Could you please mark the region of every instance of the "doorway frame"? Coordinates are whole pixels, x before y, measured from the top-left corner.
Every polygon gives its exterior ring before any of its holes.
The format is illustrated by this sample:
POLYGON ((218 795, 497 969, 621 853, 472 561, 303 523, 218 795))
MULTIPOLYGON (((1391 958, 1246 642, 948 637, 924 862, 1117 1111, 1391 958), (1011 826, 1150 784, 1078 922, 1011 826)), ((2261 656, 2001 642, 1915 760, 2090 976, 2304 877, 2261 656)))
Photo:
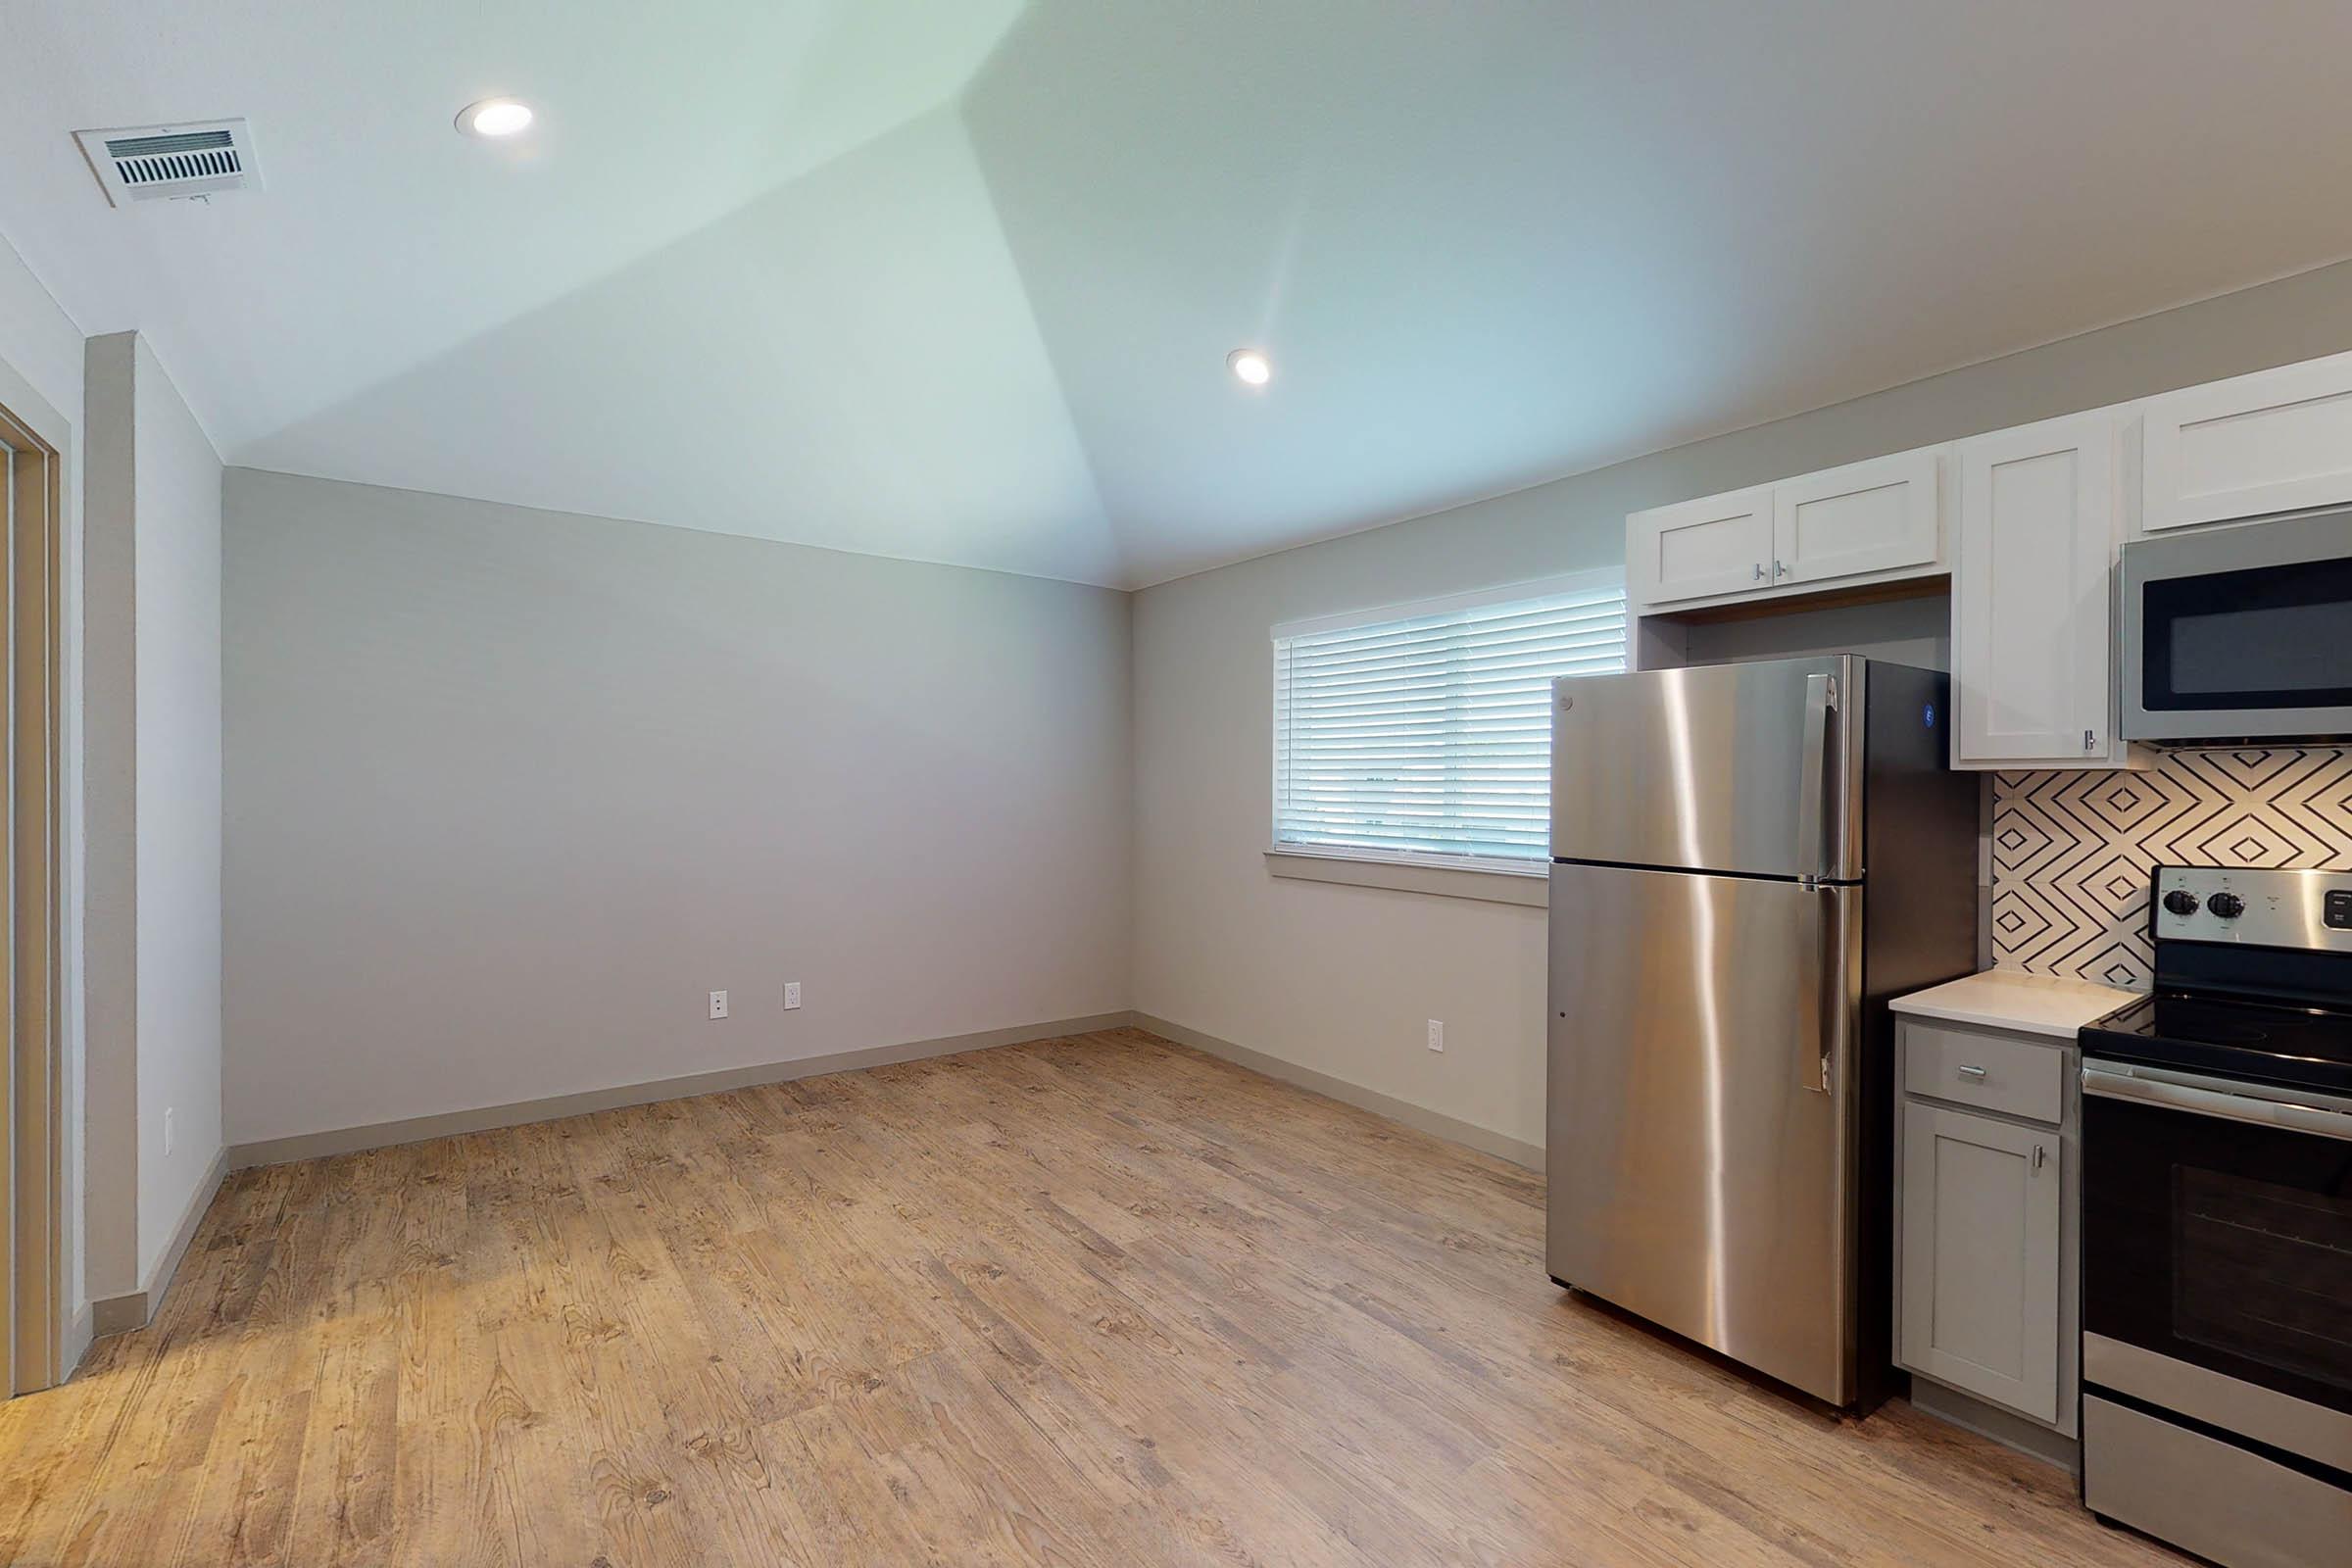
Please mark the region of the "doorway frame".
POLYGON ((0 839, 0 921, 6 922, 6 961, 0 964, 0 1012, 8 1023, 7 1070, 0 1073, 0 1119, 9 1164, 6 1267, 0 1269, 0 1398, 51 1387, 64 1378, 63 1076, 60 807, 62 792, 62 604, 65 465, 62 453, 14 412, 0 406, 0 449, 5 449, 6 518, 0 661, 5 669, 5 837, 0 839))

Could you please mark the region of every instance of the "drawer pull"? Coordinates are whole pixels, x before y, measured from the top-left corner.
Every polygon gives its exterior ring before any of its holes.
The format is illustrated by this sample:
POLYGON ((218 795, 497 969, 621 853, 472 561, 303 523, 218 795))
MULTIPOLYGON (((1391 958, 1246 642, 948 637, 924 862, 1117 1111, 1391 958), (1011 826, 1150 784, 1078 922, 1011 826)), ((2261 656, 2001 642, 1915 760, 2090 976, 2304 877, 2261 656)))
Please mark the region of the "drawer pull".
POLYGON ((1962 1064, 1958 1066, 1956 1070, 1959 1076, 1975 1081, 1984 1081, 1987 1076, 1987 1070, 1982 1066, 1962 1064))

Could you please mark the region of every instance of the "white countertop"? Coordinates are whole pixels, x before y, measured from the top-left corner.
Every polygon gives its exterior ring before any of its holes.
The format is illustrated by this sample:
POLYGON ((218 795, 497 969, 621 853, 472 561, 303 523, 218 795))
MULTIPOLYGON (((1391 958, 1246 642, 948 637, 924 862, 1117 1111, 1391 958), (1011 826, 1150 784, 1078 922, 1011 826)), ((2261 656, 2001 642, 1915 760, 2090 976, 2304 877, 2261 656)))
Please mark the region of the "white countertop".
POLYGON ((1991 969, 1894 999, 1888 1005, 1898 1013, 1973 1025, 2071 1039, 2082 1025, 2139 999, 2141 994, 2087 981, 2034 975, 2015 970, 1991 969))

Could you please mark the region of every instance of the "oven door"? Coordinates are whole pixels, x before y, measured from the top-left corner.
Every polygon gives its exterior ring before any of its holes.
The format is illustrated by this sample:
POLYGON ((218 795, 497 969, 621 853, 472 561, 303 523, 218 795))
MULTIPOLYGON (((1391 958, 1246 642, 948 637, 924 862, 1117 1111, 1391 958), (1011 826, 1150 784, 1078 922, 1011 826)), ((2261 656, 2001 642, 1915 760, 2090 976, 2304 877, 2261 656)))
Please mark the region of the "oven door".
POLYGON ((2083 1365, 2086 1393, 2107 1393, 2336 1476, 2352 1469, 2352 1101, 2091 1060, 2083 1068, 2083 1365))
POLYGON ((2352 735, 2352 510, 2127 544, 2123 555, 2123 736, 2128 740, 2170 741, 2352 735))

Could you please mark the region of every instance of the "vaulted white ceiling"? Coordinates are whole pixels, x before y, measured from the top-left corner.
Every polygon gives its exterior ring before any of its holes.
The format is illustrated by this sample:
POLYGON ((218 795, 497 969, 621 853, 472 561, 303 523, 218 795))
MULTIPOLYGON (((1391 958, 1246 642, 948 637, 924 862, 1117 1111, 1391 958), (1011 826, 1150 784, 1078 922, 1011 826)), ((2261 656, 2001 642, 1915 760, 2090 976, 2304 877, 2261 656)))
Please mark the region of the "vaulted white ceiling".
POLYGON ((0 102, 0 227, 86 331, 145 331, 231 463, 1129 587, 1412 514, 1868 391, 2352 254, 2352 156, 2335 78, 2352 42, 2352 5, 2194 0, 1897 0, 1387 3, 1347 0, 428 0, 369 9, 286 0, 0 0, 0 37, 19 58, 0 102), (207 203, 108 208, 71 131, 235 115, 253 122, 267 188, 207 203), (525 97, 542 120, 518 145, 477 143, 451 130, 458 107, 491 93, 525 97), (1278 375, 1262 394, 1238 387, 1223 357, 1244 342, 1267 347, 1278 375))

